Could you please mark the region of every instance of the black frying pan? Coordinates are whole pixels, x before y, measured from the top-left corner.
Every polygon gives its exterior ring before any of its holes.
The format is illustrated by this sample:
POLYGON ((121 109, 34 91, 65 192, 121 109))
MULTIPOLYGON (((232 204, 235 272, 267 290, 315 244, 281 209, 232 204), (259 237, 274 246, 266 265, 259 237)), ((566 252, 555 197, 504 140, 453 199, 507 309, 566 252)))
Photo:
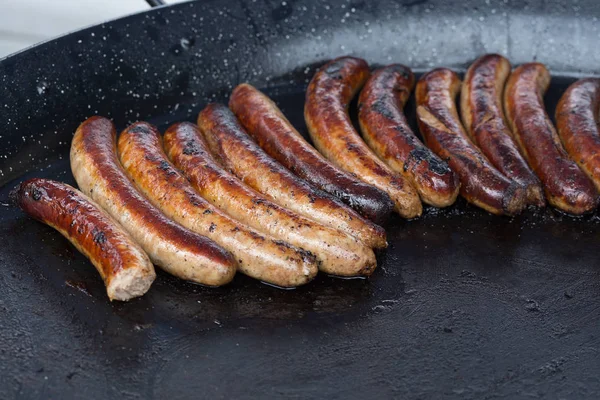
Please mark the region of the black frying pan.
MULTIPOLYGON (((7 194, 14 185, 32 175, 73 182, 68 163, 69 142, 78 123, 95 113, 113 118, 119 129, 136 120, 148 120, 164 128, 173 121, 192 120, 206 102, 225 99, 234 85, 247 80, 274 97, 297 128, 306 132, 302 118, 303 90, 316 68, 326 60, 346 53, 364 57, 374 65, 400 61, 420 72, 443 65, 463 71, 470 61, 486 52, 503 52, 515 64, 536 59, 547 64, 555 76, 546 101, 551 113, 561 93, 577 76, 598 74, 600 63, 598 47, 600 7, 596 1, 420 1, 228 1, 179 4, 163 7, 79 31, 0 60, 0 140, 0 232, 3 246, 0 252, 0 398, 355 398, 598 398, 600 391, 600 271, 599 260, 600 223, 597 215, 575 220, 550 210, 526 213, 514 219, 494 217, 461 202, 447 211, 428 209, 420 220, 407 222, 395 217, 388 224, 390 248, 379 255, 379 269, 370 280, 342 280, 322 276, 308 286, 290 291, 278 290, 239 275, 230 286, 210 290, 179 281, 162 273, 146 296, 128 303, 108 303, 102 282, 90 264, 58 233, 32 220, 8 205, 7 194)), ((414 119, 414 105, 409 105, 408 115, 414 119)))

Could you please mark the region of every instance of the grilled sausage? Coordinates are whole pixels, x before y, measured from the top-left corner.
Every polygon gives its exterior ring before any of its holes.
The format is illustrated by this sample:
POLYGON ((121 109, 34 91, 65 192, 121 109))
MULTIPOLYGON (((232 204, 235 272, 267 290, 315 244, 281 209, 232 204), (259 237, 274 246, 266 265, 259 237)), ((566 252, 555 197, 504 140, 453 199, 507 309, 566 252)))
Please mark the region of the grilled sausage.
POLYGON ((548 202, 555 207, 569 213, 578 215, 591 211, 598 205, 599 197, 594 185, 590 180, 569 157, 562 145, 557 133, 544 108, 543 97, 550 83, 550 74, 543 64, 537 63, 529 63, 516 68, 509 77, 504 94, 504 105, 507 118, 517 143, 528 162, 542 182, 548 202))
POLYGON ((344 232, 357 238, 370 247, 382 248, 387 246, 384 229, 366 220, 338 200, 312 186, 296 176, 269 156, 248 136, 231 111, 223 104, 210 104, 198 115, 198 125, 214 155, 218 154, 224 165, 246 184, 269 198, 273 202, 324 225, 344 232))
POLYGON ((34 178, 21 183, 11 194, 13 201, 26 213, 33 218, 54 228, 66 238, 83 254, 91 261, 104 281, 109 299, 125 301, 141 296, 148 291, 156 276, 153 265, 148 257, 116 221, 109 216, 92 200, 76 189, 66 184, 46 179, 34 178))
POLYGON ((416 189, 423 202, 438 207, 445 207, 454 203, 458 195, 460 183, 456 175, 445 162, 420 142, 410 128, 403 112, 404 107, 415 84, 415 79, 411 70, 403 65, 395 64, 380 69, 371 76, 360 93, 358 104, 360 126, 364 140, 377 156, 396 172, 402 174, 416 189))
POLYGON ((592 180, 599 191, 600 189, 600 135, 597 123, 600 109, 600 78, 588 78, 579 80, 570 86, 560 99, 555 113, 559 137, 569 155, 592 180))
POLYGON ((473 142, 477 144, 482 152, 495 167, 508 178, 518 183, 526 189, 528 203, 539 207, 545 206, 543 190, 540 182, 521 154, 505 121, 502 101, 502 96, 505 84, 511 69, 511 65, 507 59, 497 54, 488 54, 477 59, 469 68, 465 76, 460 96, 462 121, 466 130, 473 142))
POLYGON ((118 151, 121 162, 129 176, 148 199, 169 217, 189 229, 211 239, 233 254, 237 260, 240 271, 254 278, 282 287, 293 287, 307 283, 315 276, 318 270, 315 256, 306 251, 298 249, 283 241, 276 240, 265 236, 231 218, 199 196, 187 180, 168 160, 162 148, 162 138, 155 127, 145 122, 137 122, 123 131, 118 140, 118 151))
POLYGON ((140 194, 126 175, 117 158, 115 129, 110 120, 100 117, 91 117, 80 125, 76 132, 71 145, 71 166, 72 172, 81 190, 93 199, 106 211, 117 220, 150 257, 153 263, 168 272, 180 278, 212 286, 222 285, 231 281, 235 273, 237 265, 232 255, 210 240, 186 229, 169 219, 140 194))
POLYGON ((461 82, 457 74, 447 68, 438 68, 421 77, 416 87, 417 117, 420 130, 428 147, 445 160, 458 175, 461 182, 461 194, 468 201, 494 214, 504 214, 511 215, 519 213, 525 206, 525 190, 515 182, 511 181, 499 172, 493 166, 481 152, 469 139, 460 122, 456 108, 455 100, 461 86, 461 82))
POLYGON ((296 175, 318 188, 336 197, 357 211, 363 216, 378 224, 386 222, 394 208, 394 204, 389 196, 383 191, 362 181, 355 176, 337 167, 325 158, 303 138, 283 114, 274 102, 261 92, 249 84, 240 84, 234 90, 230 98, 229 106, 250 135, 254 138, 264 151, 296 175))
POLYGON ((223 169, 211 155, 204 139, 197 126, 189 123, 180 123, 169 127, 164 136, 164 146, 167 154, 176 167, 183 172, 197 191, 207 200, 234 218, 256 229, 309 251, 317 256, 320 270, 334 275, 349 276, 370 275, 376 266, 376 260, 372 250, 363 245, 357 240, 341 232, 321 225, 275 204, 244 184, 234 176, 223 169))
POLYGON ((304 113, 307 126, 314 145, 323 155, 339 167, 356 175, 365 182, 373 185, 386 192, 395 203, 395 209, 403 218, 414 218, 422 214, 422 205, 416 191, 408 181, 394 172, 382 161, 376 157, 356 132, 349 117, 347 109, 351 100, 369 77, 369 68, 365 60, 349 57, 341 57, 330 62, 320 68, 312 79, 307 89, 304 113))

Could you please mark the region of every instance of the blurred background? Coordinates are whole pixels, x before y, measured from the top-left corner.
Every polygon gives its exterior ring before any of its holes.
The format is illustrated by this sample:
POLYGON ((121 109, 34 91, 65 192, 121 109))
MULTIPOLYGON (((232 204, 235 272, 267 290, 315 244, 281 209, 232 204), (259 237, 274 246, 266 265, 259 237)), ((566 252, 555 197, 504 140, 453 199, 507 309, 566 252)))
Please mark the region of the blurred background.
MULTIPOLYGON (((0 0, 0 58, 35 44, 78 29, 130 14, 148 9, 149 6, 145 0, 0 0)), ((182 2, 186 0, 165 0, 169 4, 182 2)))

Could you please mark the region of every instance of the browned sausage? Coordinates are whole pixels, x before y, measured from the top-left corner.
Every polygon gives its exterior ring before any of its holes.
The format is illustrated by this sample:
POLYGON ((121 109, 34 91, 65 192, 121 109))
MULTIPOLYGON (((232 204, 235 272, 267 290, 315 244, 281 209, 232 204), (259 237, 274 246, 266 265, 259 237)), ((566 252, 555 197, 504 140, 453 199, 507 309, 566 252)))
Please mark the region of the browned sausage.
POLYGON ((331 163, 306 141, 287 119, 274 102, 261 92, 249 84, 240 84, 234 90, 230 98, 229 106, 235 114, 247 131, 267 153, 295 174, 318 188, 336 197, 365 217, 376 223, 382 224, 386 222, 394 208, 394 204, 389 196, 383 191, 362 181, 355 176, 339 168, 331 163))
POLYGON ((344 232, 357 238, 370 247, 382 248, 387 246, 384 229, 364 219, 354 211, 326 193, 315 188, 292 173, 269 156, 249 137, 230 110, 222 104, 210 104, 198 115, 198 125, 214 155, 218 154, 224 165, 246 184, 269 198, 273 202, 324 225, 344 232))
POLYGON ((150 203, 143 195, 139 193, 125 173, 117 158, 116 147, 116 134, 113 124, 108 119, 100 117, 91 117, 80 125, 73 139, 71 147, 71 170, 81 190, 93 199, 106 211, 117 220, 150 257, 153 263, 168 272, 180 278, 212 286, 223 285, 232 280, 237 268, 236 262, 232 255, 212 241, 188 230, 169 219, 150 203))
POLYGON ((12 194, 12 198, 23 211, 33 218, 54 228, 70 241, 75 247, 91 261, 104 281, 109 299, 125 301, 142 295, 147 292, 155 278, 154 268, 148 257, 116 221, 109 216, 92 200, 76 189, 66 184, 46 179, 34 178, 20 184, 12 194))
POLYGON ((198 192, 207 200, 234 218, 256 229, 288 242, 298 247, 308 250, 318 257, 320 270, 334 275, 349 276, 370 275, 376 267, 376 259, 371 249, 361 245, 358 240, 331 228, 324 226, 277 205, 247 186, 222 168, 209 152, 205 141, 197 126, 189 123, 180 123, 169 127, 164 136, 164 146, 167 154, 177 168, 181 170, 198 192))
POLYGON ((600 189, 600 134, 597 123, 600 109, 600 78, 586 78, 573 83, 562 96, 556 110, 556 118, 558 133, 563 144, 569 155, 592 180, 599 191, 600 189))
POLYGON ((315 276, 318 270, 316 259, 311 253, 294 247, 286 242, 267 237, 231 218, 209 203, 197 193, 186 179, 168 160, 162 148, 162 138, 155 127, 145 122, 137 122, 123 131, 118 140, 118 151, 120 159, 126 171, 139 188, 153 204, 175 221, 189 229, 213 240, 234 255, 238 262, 239 270, 252 277, 281 287, 293 287, 307 283, 315 276))
POLYGON ((454 203, 458 195, 460 183, 457 176, 443 160, 421 143, 410 128, 403 112, 404 107, 415 84, 414 75, 408 67, 399 64, 395 64, 377 70, 369 79, 362 90, 358 99, 359 122, 364 140, 377 156, 396 172, 401 174, 416 188, 422 201, 437 207, 445 207, 454 203))
POLYGON ((395 210, 404 218, 414 218, 422 214, 422 205, 416 191, 406 179, 393 171, 370 150, 353 127, 347 109, 351 100, 369 77, 369 67, 364 60, 351 57, 341 57, 330 62, 320 68, 312 79, 307 89, 304 114, 309 133, 316 148, 327 158, 339 167, 356 175, 365 182, 373 185, 386 192, 395 203, 395 210))
POLYGON ((507 59, 497 54, 489 54, 481 57, 472 64, 466 73, 461 92, 461 114, 466 131, 488 159, 497 169, 507 177, 523 186, 527 192, 527 203, 541 207, 546 205, 541 184, 521 154, 509 128, 506 123, 502 103, 502 96, 505 84, 511 69, 511 65, 507 59))
POLYGON ((526 205, 525 199, 526 191, 518 184, 508 179, 498 171, 494 167, 474 144, 470 141, 460 122, 456 108, 455 100, 461 86, 461 82, 457 74, 447 68, 438 68, 424 75, 419 81, 416 87, 417 117, 420 130, 428 147, 445 160, 458 175, 461 182, 461 195, 470 202, 494 214, 504 214, 511 215, 519 213, 526 205))
POLYGON ((504 94, 504 103, 507 119, 510 125, 514 136, 523 154, 543 184, 546 197, 551 205, 571 214, 582 214, 590 211, 597 207, 599 199, 598 194, 593 183, 568 156, 561 143, 557 133, 544 108, 543 97, 550 83, 550 74, 543 64, 537 63, 529 63, 516 68, 509 77, 504 94))

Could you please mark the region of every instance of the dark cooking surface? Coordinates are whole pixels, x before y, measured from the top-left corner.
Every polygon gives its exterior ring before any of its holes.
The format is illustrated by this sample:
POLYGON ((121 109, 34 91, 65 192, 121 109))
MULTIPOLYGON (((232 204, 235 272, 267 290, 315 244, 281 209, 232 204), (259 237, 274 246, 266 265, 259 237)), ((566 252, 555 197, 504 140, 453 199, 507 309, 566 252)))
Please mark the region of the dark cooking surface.
MULTIPOLYGON (((322 276, 308 286, 290 291, 277 290, 239 275, 231 286, 209 289, 181 282, 162 273, 146 296, 128 303, 110 303, 95 269, 59 234, 7 206, 7 194, 15 183, 33 175, 73 182, 68 165, 68 145, 76 124, 96 112, 114 117, 119 127, 140 117, 164 127, 174 120, 191 119, 206 101, 222 98, 239 81, 250 80, 276 99, 294 124, 303 130, 302 105, 304 86, 320 61, 349 52, 380 64, 391 58, 423 70, 442 63, 460 69, 484 51, 504 51, 515 64, 536 57, 555 71, 592 74, 600 63, 593 15, 600 16, 593 1, 560 8, 550 1, 529 3, 527 10, 518 11, 503 2, 462 2, 460 7, 441 6, 435 2, 363 2, 331 4, 330 8, 288 0, 262 4, 181 4, 83 31, 0 63, 0 116, 5 123, 0 156, 0 238, 0 398, 247 398, 251 397, 332 398, 495 398, 500 397, 597 398, 600 390, 600 268, 599 264, 600 217, 573 219, 550 211, 530 212, 513 219, 494 217, 462 203, 445 211, 428 210, 422 219, 408 223, 394 216, 388 226, 390 248, 379 254, 379 269, 370 280, 341 280, 322 276), (576 30, 589 39, 568 47, 566 35, 576 30), (441 20, 438 32, 414 21, 441 20)), ((547 99, 550 111, 572 78, 555 78, 547 99)))

